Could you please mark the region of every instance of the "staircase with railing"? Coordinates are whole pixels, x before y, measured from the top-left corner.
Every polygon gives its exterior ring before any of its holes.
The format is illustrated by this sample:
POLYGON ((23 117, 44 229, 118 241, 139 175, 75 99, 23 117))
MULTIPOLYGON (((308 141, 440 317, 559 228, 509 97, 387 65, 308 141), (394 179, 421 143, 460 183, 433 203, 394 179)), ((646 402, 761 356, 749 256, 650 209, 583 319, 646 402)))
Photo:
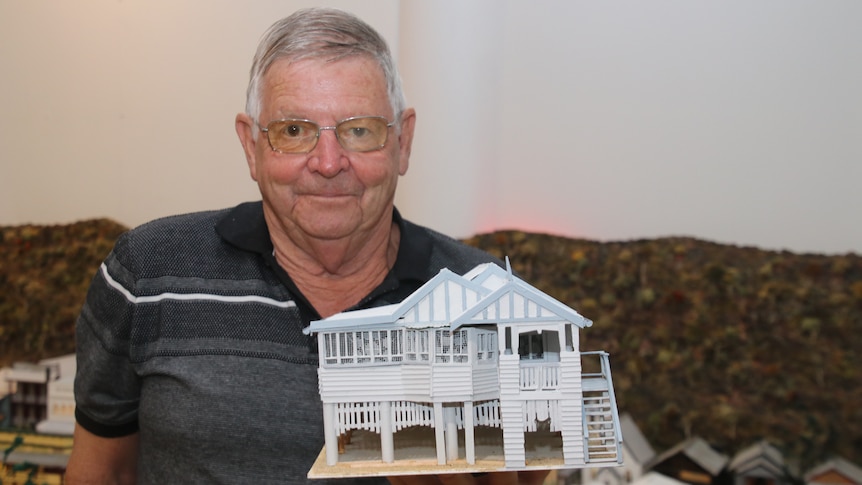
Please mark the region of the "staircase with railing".
POLYGON ((610 365, 607 353, 602 351, 580 353, 583 359, 587 358, 597 360, 592 366, 585 365, 582 382, 583 386, 583 415, 585 455, 586 463, 621 463, 622 459, 621 447, 622 441, 619 419, 611 377, 610 365))

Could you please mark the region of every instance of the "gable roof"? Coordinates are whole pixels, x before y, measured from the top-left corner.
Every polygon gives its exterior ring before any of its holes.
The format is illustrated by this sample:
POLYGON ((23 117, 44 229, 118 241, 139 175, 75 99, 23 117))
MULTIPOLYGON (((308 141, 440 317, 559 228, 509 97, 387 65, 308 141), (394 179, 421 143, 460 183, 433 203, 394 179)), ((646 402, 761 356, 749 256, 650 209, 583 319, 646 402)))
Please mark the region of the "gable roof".
POLYGON ((590 326, 592 322, 565 305, 513 275, 510 268, 505 270, 495 264, 488 263, 479 265, 462 277, 445 268, 400 303, 367 309, 344 312, 311 323, 302 331, 307 335, 325 330, 329 331, 347 328, 399 325, 414 328, 435 327, 449 325, 453 330, 465 324, 498 323, 528 318, 532 321, 550 320, 554 321, 565 320, 582 327, 590 326))
POLYGON ((638 464, 642 465, 648 462, 655 456, 655 452, 650 444, 637 425, 632 416, 628 413, 624 413, 620 418, 620 429, 623 439, 623 446, 627 447, 629 451, 638 464))
POLYGON ((452 330, 464 325, 490 323, 515 323, 525 320, 532 322, 565 320, 582 328, 592 326, 592 321, 550 296, 512 274, 510 270, 505 272, 505 279, 501 278, 502 268, 489 266, 482 272, 476 275, 474 279, 483 281, 484 288, 497 286, 491 293, 486 295, 476 304, 451 321, 452 330))
POLYGON ((687 485, 687 483, 656 472, 650 471, 633 482, 632 485, 687 485))
POLYGON ((463 278, 467 279, 492 290, 502 285, 508 277, 511 272, 508 257, 506 259, 507 269, 505 270, 496 264, 492 263, 486 263, 478 265, 463 275, 463 278))
POLYGON ((447 326, 451 319, 479 300, 483 294, 487 294, 489 290, 474 282, 458 275, 445 268, 400 303, 372 308, 338 313, 324 319, 313 321, 303 331, 306 335, 325 330, 329 331, 344 328, 365 327, 396 324, 412 327, 447 326))
POLYGON ((824 483, 816 481, 816 477, 829 472, 834 472, 839 474, 858 484, 862 482, 862 468, 840 457, 836 457, 825 462, 815 467, 806 473, 804 478, 807 483, 824 483))
POLYGON ((652 468, 657 465, 678 454, 683 454, 695 463, 713 476, 717 476, 723 469, 728 461, 728 457, 715 451, 706 441, 699 437, 692 437, 667 450, 658 456, 648 464, 647 468, 652 468))
MULTIPOLYGON (((477 303, 483 296, 488 294, 490 290, 476 282, 456 274, 444 268, 433 278, 413 293, 403 300, 399 309, 396 314, 402 324, 421 324, 418 326, 434 326, 431 324, 448 324, 458 315, 477 303)), ((494 267, 499 268, 495 265, 490 265, 494 267)))
POLYGON ((323 319, 310 322, 309 326, 303 328, 302 332, 307 335, 321 331, 360 326, 389 325, 396 319, 393 316, 398 309, 399 304, 393 304, 378 307, 339 313, 323 319))
POLYGON ((739 475, 744 475, 759 469, 767 471, 771 476, 778 477, 783 476, 785 465, 782 453, 768 442, 764 440, 754 444, 742 450, 735 455, 728 466, 728 469, 739 475))

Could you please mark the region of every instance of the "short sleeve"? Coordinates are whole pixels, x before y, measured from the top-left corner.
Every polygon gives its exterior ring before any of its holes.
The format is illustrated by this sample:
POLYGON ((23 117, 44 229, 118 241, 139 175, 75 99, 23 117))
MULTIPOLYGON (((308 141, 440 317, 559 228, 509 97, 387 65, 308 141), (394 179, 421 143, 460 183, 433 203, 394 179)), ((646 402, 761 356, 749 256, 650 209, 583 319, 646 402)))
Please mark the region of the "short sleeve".
POLYGON ((99 269, 92 282, 76 325, 76 347, 77 369, 75 381, 76 419, 79 425, 96 435, 104 437, 116 437, 131 434, 138 430, 138 409, 140 393, 140 380, 137 375, 130 355, 130 342, 135 310, 132 284, 134 279, 118 260, 115 249, 99 269))

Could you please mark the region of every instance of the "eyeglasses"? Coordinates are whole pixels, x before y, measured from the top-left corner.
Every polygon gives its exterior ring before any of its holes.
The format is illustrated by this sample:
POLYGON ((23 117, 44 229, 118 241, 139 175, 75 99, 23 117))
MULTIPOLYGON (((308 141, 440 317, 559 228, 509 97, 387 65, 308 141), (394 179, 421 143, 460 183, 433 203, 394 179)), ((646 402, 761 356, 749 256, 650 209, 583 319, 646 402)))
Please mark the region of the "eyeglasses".
POLYGON ((370 116, 362 116, 349 118, 338 122, 335 126, 320 126, 312 121, 299 119, 283 119, 270 122, 265 129, 259 125, 262 132, 266 133, 270 145, 273 150, 280 153, 293 154, 307 153, 315 149, 322 130, 333 130, 341 146, 347 151, 360 152, 367 152, 377 150, 384 147, 388 137, 389 128, 393 126, 395 122, 388 122, 384 117, 370 116))

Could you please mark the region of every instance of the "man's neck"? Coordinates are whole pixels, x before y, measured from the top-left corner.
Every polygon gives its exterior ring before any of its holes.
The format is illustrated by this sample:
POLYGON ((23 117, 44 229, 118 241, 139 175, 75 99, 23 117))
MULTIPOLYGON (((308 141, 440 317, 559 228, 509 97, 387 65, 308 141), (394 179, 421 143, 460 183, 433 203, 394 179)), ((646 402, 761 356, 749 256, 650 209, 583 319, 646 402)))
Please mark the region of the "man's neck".
POLYGON ((346 310, 359 302, 383 281, 396 260, 400 241, 400 228, 390 219, 388 223, 360 236, 333 240, 290 237, 286 231, 276 230, 277 226, 270 223, 274 254, 278 263, 288 274, 311 305, 324 317, 346 310))

